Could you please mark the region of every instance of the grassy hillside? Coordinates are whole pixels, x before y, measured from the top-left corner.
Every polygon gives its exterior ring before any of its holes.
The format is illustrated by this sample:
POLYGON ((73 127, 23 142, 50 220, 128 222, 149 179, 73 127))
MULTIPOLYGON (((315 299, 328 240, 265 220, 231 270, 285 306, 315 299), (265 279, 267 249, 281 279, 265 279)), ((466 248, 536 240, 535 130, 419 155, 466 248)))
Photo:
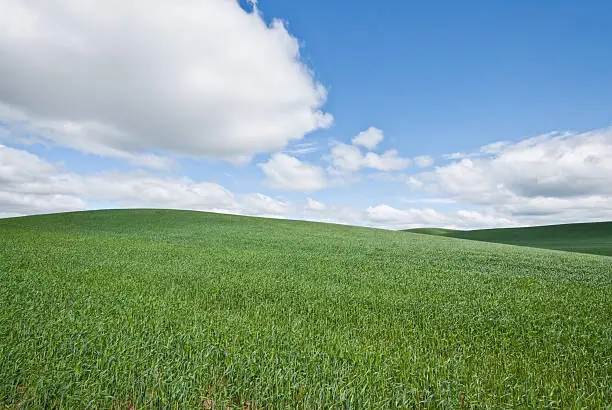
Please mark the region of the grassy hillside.
POLYGON ((612 256, 612 222, 603 222, 599 223, 583 223, 517 228, 488 229, 482 230, 465 231, 431 228, 424 228, 408 230, 408 232, 447 236, 451 237, 481 241, 559 250, 612 256))
POLYGON ((136 408, 175 403, 177 408, 305 408, 526 407, 603 408, 612 402, 612 274, 610 258, 353 227, 180 211, 126 210, 60 214, 0 220, 0 406, 27 408, 73 407, 136 408))

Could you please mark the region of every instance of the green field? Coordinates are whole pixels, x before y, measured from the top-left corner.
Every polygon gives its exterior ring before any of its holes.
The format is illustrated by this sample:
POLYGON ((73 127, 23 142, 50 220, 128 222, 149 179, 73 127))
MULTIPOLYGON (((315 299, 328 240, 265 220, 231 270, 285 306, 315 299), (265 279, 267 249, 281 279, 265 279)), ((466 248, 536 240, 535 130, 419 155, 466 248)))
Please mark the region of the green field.
POLYGON ((598 223, 582 223, 515 228, 488 229, 467 231, 433 228, 422 228, 407 230, 407 232, 444 236, 481 241, 533 247, 612 256, 612 222, 602 222, 598 223))
POLYGON ((0 405, 9 408, 266 408, 508 408, 607 408, 612 402, 612 258, 373 229, 183 211, 119 210, 58 214, 0 220, 0 405))

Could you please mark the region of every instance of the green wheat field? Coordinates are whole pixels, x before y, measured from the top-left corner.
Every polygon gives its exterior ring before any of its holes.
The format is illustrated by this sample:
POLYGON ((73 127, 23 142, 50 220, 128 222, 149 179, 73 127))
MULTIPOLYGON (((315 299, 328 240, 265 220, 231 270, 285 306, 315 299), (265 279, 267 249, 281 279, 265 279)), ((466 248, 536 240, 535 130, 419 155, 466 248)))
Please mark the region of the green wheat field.
POLYGON ((481 241, 560 250, 583 253, 588 253, 612 256, 612 222, 601 222, 599 223, 582 223, 542 226, 518 228, 487 229, 467 231, 433 228, 422 228, 407 230, 409 232, 452 237, 481 241))
POLYGON ((117 408, 282 409, 485 408, 609 408, 612 401, 612 257, 474 241, 448 237, 316 223, 276 220, 186 211, 146 210, 110 210, 0 219, 0 408, 117 408))

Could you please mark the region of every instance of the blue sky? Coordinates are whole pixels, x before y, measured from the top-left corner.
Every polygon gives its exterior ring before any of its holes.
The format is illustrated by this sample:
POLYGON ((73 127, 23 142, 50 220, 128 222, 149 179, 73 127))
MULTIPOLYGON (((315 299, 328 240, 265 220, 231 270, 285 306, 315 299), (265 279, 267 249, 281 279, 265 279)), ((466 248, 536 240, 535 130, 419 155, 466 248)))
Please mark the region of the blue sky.
POLYGON ((261 0, 255 5, 224 0, 187 1, 180 7, 164 1, 135 1, 132 8, 96 2, 82 6, 59 0, 24 4, 16 0, 0 0, 0 56, 0 136, 0 216, 108 207, 171 207, 327 221, 393 228, 431 226, 471 228, 612 219, 612 132, 612 50, 611 3, 603 1, 526 1, 344 2, 261 0), (366 130, 374 142, 360 145, 352 140, 366 130))
POLYGON ((492 2, 488 1, 383 2, 375 4, 368 2, 334 2, 290 2, 279 0, 260 2, 265 16, 280 16, 288 20, 290 29, 304 45, 303 54, 323 83, 330 87, 330 96, 326 107, 337 119, 331 135, 353 135, 373 123, 382 128, 403 148, 435 155, 477 147, 498 139, 511 139, 545 133, 557 129, 589 129, 608 124, 610 120, 609 92, 612 86, 612 54, 610 43, 612 28, 609 22, 612 6, 609 2, 541 1, 492 2))

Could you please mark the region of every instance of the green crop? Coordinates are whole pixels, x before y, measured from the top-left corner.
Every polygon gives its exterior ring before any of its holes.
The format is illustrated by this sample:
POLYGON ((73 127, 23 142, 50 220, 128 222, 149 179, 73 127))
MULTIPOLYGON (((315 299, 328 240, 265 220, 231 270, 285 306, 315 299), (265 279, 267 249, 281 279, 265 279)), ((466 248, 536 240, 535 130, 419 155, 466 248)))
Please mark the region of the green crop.
POLYGON ((612 258, 346 226, 253 218, 183 211, 125 210, 60 214, 0 220, 0 404, 10 408, 326 408, 606 408, 612 401, 612 258))
POLYGON ((598 222, 594 223, 582 223, 514 228, 487 229, 466 231, 434 228, 420 228, 407 230, 408 232, 451 237, 481 241, 533 247, 612 256, 612 222, 598 222))

